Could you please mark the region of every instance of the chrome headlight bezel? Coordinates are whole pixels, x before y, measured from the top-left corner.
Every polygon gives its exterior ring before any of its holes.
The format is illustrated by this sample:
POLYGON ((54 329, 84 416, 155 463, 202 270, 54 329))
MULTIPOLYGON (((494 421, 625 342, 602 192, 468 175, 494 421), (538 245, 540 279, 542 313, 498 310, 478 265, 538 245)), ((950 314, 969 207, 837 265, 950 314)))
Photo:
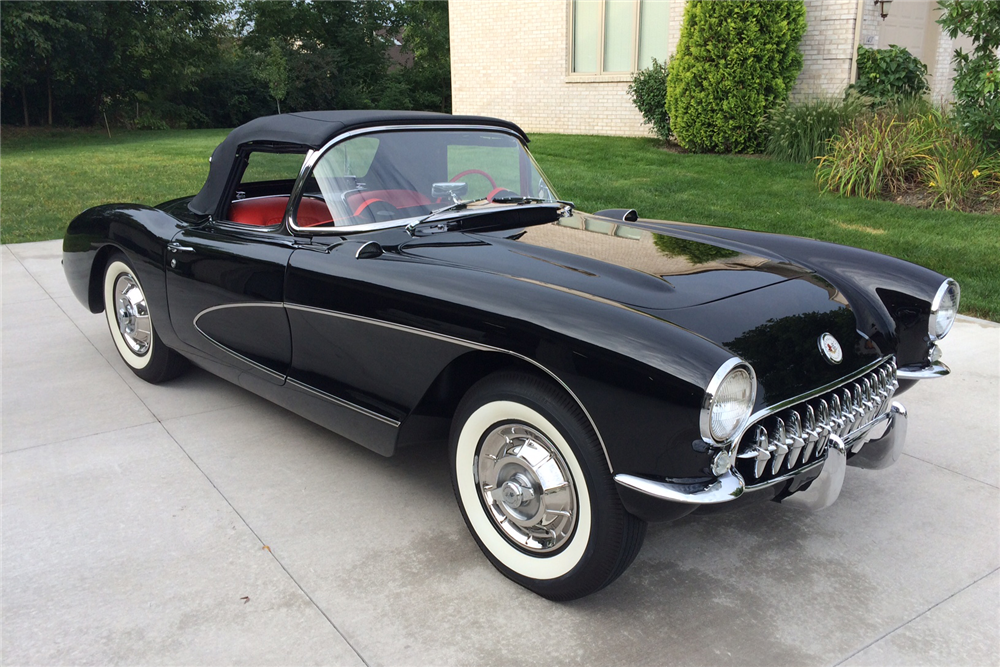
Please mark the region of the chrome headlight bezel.
POLYGON ((733 443, 735 438, 744 430, 752 413, 756 398, 757 383, 755 371, 750 364, 734 356, 721 365, 714 375, 705 392, 700 414, 700 428, 703 440, 714 447, 725 447, 733 443), (737 375, 743 371, 748 377, 750 393, 743 415, 728 432, 721 434, 714 433, 712 426, 712 414, 716 404, 716 400, 720 390, 731 376, 737 375))
POLYGON ((928 333, 930 340, 935 341, 942 339, 949 333, 957 316, 960 300, 960 285, 954 280, 948 277, 939 287, 932 301, 928 323, 928 333), (949 299, 953 301, 952 314, 943 328, 938 326, 938 315, 943 305, 946 305, 949 299))

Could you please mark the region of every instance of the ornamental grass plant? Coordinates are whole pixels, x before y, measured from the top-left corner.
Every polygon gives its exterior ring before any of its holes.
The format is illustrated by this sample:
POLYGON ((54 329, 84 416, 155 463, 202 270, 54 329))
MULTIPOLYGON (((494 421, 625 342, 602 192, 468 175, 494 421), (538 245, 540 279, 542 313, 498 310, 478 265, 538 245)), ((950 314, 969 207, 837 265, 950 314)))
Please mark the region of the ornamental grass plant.
POLYGON ((860 115, 830 144, 829 152, 820 158, 816 176, 822 190, 848 196, 858 196, 868 199, 877 199, 900 192, 918 180, 937 138, 928 123, 920 117, 901 121, 892 110, 880 110, 860 115))
POLYGON ((770 113, 765 122, 767 137, 764 154, 779 160, 804 163, 817 159, 827 152, 829 142, 840 135, 842 128, 849 125, 864 109, 864 105, 854 96, 844 100, 822 99, 781 105, 770 113))

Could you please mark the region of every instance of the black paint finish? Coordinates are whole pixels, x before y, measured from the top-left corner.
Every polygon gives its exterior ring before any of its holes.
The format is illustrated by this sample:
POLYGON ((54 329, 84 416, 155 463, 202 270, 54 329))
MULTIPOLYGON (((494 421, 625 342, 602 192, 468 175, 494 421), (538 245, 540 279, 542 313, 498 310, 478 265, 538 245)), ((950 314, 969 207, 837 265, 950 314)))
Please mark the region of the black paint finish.
MULTIPOLYGON (((601 438, 613 471, 656 478, 704 479, 711 459, 699 430, 699 412, 707 385, 719 366, 735 355, 753 364, 759 379, 757 409, 834 380, 884 355, 895 354, 902 366, 926 358, 928 305, 944 276, 899 260, 833 244, 745 231, 643 220, 631 223, 577 213, 546 225, 528 216, 536 209, 497 206, 474 223, 379 231, 310 237, 215 222, 190 211, 185 198, 153 208, 130 205, 103 206, 84 212, 70 224, 64 243, 64 265, 73 293, 95 313, 101 310, 99 283, 110 252, 123 251, 136 268, 163 342, 207 369, 387 456, 404 444, 445 436, 455 406, 468 386, 492 371, 513 367, 545 377, 575 398, 601 438), (820 334, 833 333, 844 347, 844 361, 833 365, 819 353, 820 334)), ((629 506, 649 517, 672 518, 688 509, 647 506, 641 498, 628 497, 629 506)))

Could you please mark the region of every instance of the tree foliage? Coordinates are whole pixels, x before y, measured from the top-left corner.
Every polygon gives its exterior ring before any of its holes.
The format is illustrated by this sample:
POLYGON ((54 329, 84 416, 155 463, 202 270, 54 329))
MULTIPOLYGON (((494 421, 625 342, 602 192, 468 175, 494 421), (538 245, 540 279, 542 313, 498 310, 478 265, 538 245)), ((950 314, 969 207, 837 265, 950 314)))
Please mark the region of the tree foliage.
POLYGON ((764 138, 761 122, 767 111, 786 100, 804 61, 797 48, 806 28, 804 3, 800 0, 776 2, 692 0, 686 4, 683 25, 676 55, 670 63, 666 104, 672 130, 679 143, 687 149, 704 152, 756 152, 762 150, 764 138))
POLYGON ((956 73, 953 86, 955 101, 954 113, 963 130, 970 136, 982 141, 993 150, 1000 150, 1000 42, 1000 3, 992 0, 942 0, 939 4, 943 12, 938 21, 953 40, 961 33, 972 38, 973 46, 971 54, 959 48, 955 53, 956 73))
POLYGON ((451 110, 446 3, 381 0, 335 2, 232 0, 134 0, 122 2, 5 2, 1 14, 0 59, 3 74, 0 101, 4 123, 83 125, 101 124, 106 114, 112 124, 145 127, 196 127, 231 126, 261 115, 281 111, 380 107, 451 110), (409 56, 393 59, 392 54, 401 51, 409 56))

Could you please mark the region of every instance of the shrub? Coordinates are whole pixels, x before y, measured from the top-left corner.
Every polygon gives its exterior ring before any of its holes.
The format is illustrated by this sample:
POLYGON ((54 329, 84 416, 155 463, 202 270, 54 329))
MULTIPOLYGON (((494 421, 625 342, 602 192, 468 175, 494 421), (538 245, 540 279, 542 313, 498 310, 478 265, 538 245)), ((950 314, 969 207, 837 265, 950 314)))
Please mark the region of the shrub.
POLYGON ((765 152, 768 156, 782 160, 796 162, 808 162, 825 154, 830 140, 840 135, 841 129, 850 124, 864 108, 856 98, 850 97, 843 101, 825 99, 782 105, 769 113, 765 125, 767 136, 765 152))
POLYGON ((902 47, 892 45, 887 49, 870 49, 858 45, 857 81, 848 88, 848 94, 854 92, 877 106, 899 101, 906 98, 919 97, 930 89, 926 80, 927 66, 902 47))
POLYGON ((670 119, 665 107, 668 75, 668 66, 666 62, 659 62, 654 58, 651 67, 635 73, 627 90, 634 104, 642 115, 644 124, 651 125, 657 136, 666 141, 670 135, 670 119))
POLYGON ((923 120, 934 139, 922 171, 923 183, 933 195, 931 207, 941 204, 947 209, 959 208, 964 209, 974 208, 985 202, 985 208, 997 209, 1000 181, 1000 156, 990 154, 982 143, 962 133, 952 120, 939 113, 932 113, 923 120), (993 200, 991 207, 988 200, 993 200))
POLYGON ((820 158, 816 176, 823 191, 832 191, 844 195, 855 195, 870 199, 877 199, 887 194, 896 193, 918 180, 936 136, 922 117, 906 121, 898 120, 892 112, 884 110, 859 116, 852 125, 844 129, 841 136, 831 141, 829 153, 820 158))
POLYGON ((706 152, 755 152, 763 149, 764 137, 762 120, 767 111, 785 100, 802 66, 802 57, 797 48, 806 27, 804 3, 800 0, 788 2, 716 2, 712 0, 693 0, 687 3, 677 53, 669 65, 666 105, 673 133, 681 145, 691 150, 706 152))
POLYGON ((955 101, 954 113, 963 130, 970 136, 983 142, 992 150, 1000 150, 1000 55, 1000 2, 981 0, 944 0, 939 3, 943 11, 939 22, 952 39, 962 33, 971 37, 974 44, 971 55, 960 49, 955 52, 956 70, 953 86, 955 101))

